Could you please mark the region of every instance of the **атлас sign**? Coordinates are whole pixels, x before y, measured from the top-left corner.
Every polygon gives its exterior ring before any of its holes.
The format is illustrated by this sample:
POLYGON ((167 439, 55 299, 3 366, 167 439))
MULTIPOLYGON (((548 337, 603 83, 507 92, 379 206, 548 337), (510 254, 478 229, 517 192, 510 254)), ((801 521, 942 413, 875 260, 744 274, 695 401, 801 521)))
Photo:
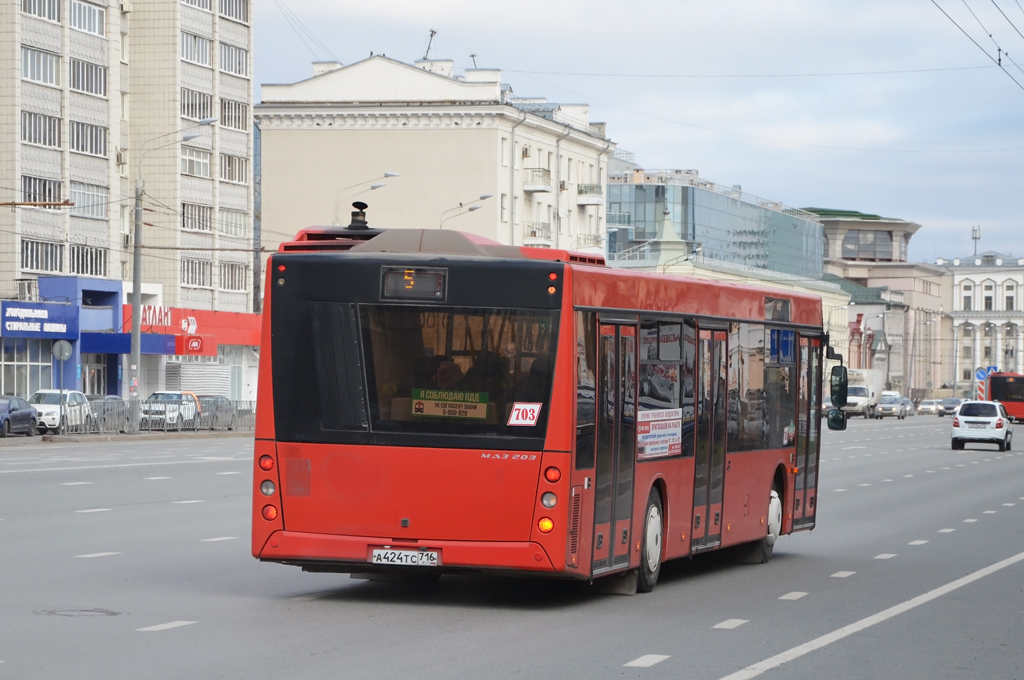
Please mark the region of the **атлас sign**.
POLYGON ((5 301, 0 304, 0 336, 41 339, 56 339, 79 340, 79 306, 74 304, 5 301))

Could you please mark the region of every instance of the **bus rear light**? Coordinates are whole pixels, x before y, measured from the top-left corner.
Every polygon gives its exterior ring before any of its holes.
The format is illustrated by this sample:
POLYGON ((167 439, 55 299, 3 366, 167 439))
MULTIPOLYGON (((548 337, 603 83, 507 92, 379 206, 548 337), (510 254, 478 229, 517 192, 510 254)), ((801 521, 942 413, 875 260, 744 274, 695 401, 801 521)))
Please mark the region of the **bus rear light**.
POLYGON ((553 492, 547 492, 542 495, 541 502, 544 507, 550 509, 554 507, 557 503, 557 497, 553 492))
POLYGON ((283 264, 281 264, 277 266, 277 268, 279 272, 283 272, 286 271, 286 266, 283 264))
POLYGON ((273 482, 269 480, 266 480, 261 483, 260 487, 260 491, 263 495, 268 496, 274 495, 276 488, 273 482))
POLYGON ((259 458, 258 464, 261 470, 265 471, 269 471, 273 469, 274 465, 274 461, 272 457, 268 455, 264 455, 259 458))
POLYGON ((541 533, 549 533, 553 530, 554 522, 550 518, 544 517, 539 520, 538 524, 538 528, 541 533))
POLYGON ((553 281, 557 280, 557 273, 553 272, 552 272, 548 274, 549 280, 553 281))
POLYGON ((1004 427, 1004 423, 1003 419, 999 418, 997 420, 995 425, 996 429, 1001 429, 1004 427))
POLYGON ((262 510, 262 515, 265 520, 270 521, 277 519, 278 515, 278 510, 275 506, 271 505, 265 505, 262 510))
POLYGON ((555 294, 557 290, 555 286, 549 286, 547 290, 548 293, 553 295, 554 294, 555 294))
POLYGON ((559 481, 561 474, 559 469, 555 467, 550 467, 545 470, 544 476, 546 480, 551 483, 555 483, 559 481))

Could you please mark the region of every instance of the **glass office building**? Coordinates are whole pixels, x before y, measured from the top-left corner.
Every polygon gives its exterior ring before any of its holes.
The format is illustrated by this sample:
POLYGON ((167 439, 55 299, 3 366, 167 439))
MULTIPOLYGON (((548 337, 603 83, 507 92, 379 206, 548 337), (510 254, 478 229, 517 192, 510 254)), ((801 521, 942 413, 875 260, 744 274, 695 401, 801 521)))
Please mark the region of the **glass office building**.
POLYGON ((820 280, 823 270, 823 228, 816 215, 746 194, 738 187, 729 188, 700 179, 694 171, 637 171, 609 176, 607 199, 608 251, 611 261, 623 253, 626 258, 632 250, 644 249, 654 256, 662 240, 680 240, 692 243, 694 249, 700 247, 700 256, 711 260, 790 274, 820 280))

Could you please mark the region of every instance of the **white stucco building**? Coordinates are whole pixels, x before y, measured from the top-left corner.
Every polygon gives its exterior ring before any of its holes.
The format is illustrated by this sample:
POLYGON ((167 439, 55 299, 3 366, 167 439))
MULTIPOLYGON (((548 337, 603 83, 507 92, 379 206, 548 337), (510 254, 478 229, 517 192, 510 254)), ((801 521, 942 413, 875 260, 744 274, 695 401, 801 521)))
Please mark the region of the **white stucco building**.
POLYGON ((380 228, 443 228, 479 234, 505 244, 528 245, 604 253, 606 231, 604 185, 614 144, 606 138, 603 124, 591 123, 587 104, 553 104, 543 99, 516 97, 497 69, 471 69, 458 76, 449 60, 421 60, 412 66, 380 55, 349 65, 314 63, 314 77, 292 84, 262 86, 262 101, 254 112, 261 131, 262 244, 269 249, 309 225, 348 225, 352 201, 368 202, 368 224, 380 228))

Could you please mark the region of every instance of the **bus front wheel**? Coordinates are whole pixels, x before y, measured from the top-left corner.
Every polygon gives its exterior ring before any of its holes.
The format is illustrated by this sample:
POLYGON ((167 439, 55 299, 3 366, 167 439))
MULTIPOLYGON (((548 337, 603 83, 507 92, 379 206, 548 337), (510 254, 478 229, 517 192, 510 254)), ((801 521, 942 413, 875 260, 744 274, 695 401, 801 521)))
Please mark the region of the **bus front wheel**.
POLYGON ((637 583, 638 590, 645 593, 653 591, 658 579, 660 571, 663 539, 663 507, 661 495, 658 489, 653 488, 646 507, 641 556, 641 567, 639 571, 637 583))
POLYGON ((774 489, 770 492, 768 513, 766 518, 767 528, 766 535, 763 539, 739 546, 735 554, 736 561, 745 564, 761 564, 769 562, 773 553, 773 547, 781 533, 782 521, 782 502, 778 492, 774 489))

